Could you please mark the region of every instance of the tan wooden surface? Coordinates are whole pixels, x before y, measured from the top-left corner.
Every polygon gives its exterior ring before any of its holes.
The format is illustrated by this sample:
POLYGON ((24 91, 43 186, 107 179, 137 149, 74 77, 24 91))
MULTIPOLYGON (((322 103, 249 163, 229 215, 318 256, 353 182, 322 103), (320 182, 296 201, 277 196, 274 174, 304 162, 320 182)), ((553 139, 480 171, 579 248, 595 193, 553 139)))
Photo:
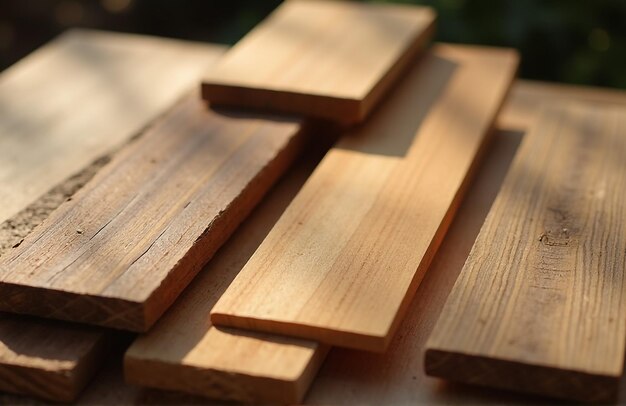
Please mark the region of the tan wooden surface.
POLYGON ((162 113, 189 88, 222 52, 219 47, 180 41, 93 31, 76 30, 68 32, 0 74, 0 205, 0 224, 9 219, 52 188, 135 135, 149 122, 162 113))
POLYGON ((268 402, 293 403, 301 401, 326 354, 326 349, 314 342, 261 334, 239 334, 234 330, 214 328, 210 323, 209 312, 215 303, 262 241, 285 208, 313 170, 325 150, 317 147, 317 152, 310 153, 306 161, 296 166, 269 194, 195 279, 172 307, 152 329, 132 344, 125 356, 125 374, 128 381, 134 384, 163 389, 169 389, 223 399, 233 399, 250 402, 268 402))
POLYGON ((511 50, 456 46, 440 44, 434 47, 415 67, 371 118, 354 132, 346 134, 324 159, 269 235, 214 307, 210 315, 215 324, 301 337, 339 346, 378 351, 386 349, 454 214, 516 71, 517 55, 511 50))
POLYGON ((345 1, 313 0, 292 0, 282 4, 277 10, 232 48, 216 67, 211 69, 203 81, 203 96, 213 103, 257 108, 325 118, 346 123, 358 122, 364 119, 391 85, 429 40, 434 28, 435 13, 431 8, 402 5, 379 5, 345 1))
POLYGON ((6 315, 0 315, 0 391, 27 394, 55 401, 73 401, 97 370, 102 362, 106 349, 106 334, 98 328, 71 325, 55 322, 50 322, 6 315))
POLYGON ((427 345, 425 368, 429 374, 462 381, 585 401, 609 401, 615 398, 623 368, 626 339, 626 276, 626 221, 624 216, 626 188, 626 108, 594 103, 574 104, 564 103, 545 108, 525 139, 427 345))
POLYGON ((135 142, 121 152, 69 201, 63 204, 17 247, 0 259, 0 310, 28 314, 136 331, 145 331, 155 322, 284 171, 300 150, 304 135, 299 120, 276 119, 248 116, 232 112, 218 113, 208 109, 194 90, 135 142))
MULTIPOLYGON (((526 129, 535 116, 537 107, 542 101, 554 101, 563 97, 579 100, 605 100, 626 105, 626 92, 606 92, 600 89, 564 86, 517 80, 498 120, 499 128, 451 226, 393 341, 385 354, 377 354, 338 348, 332 349, 305 400, 305 404, 373 405, 388 404, 416 404, 465 405, 488 404, 495 405, 554 404, 553 401, 486 388, 447 383, 441 380, 425 376, 423 372, 423 351, 426 340, 465 261, 526 129), (520 131, 504 131, 515 126, 520 131)), ((83 405, 188 404, 221 404, 221 402, 191 397, 177 393, 142 389, 123 383, 120 361, 113 359, 85 391, 78 403, 83 405)), ((11 404, 42 404, 30 398, 2 395, 0 402, 11 404)), ((625 398, 621 397, 618 404, 626 404, 625 398)), ((622 378, 622 386, 626 388, 626 380, 622 378)))
MULTIPOLYGON (((87 181, 106 161, 102 159, 139 132, 153 119, 161 114, 197 80, 209 64, 222 54, 222 47, 132 35, 76 30, 67 33, 7 70, 0 75, 0 207, 0 258, 5 254, 53 210, 87 181), (154 87, 152 81, 162 81, 166 78, 168 82, 160 87, 154 87), (145 68, 150 62, 158 65, 145 68)), ((107 335, 100 329, 2 314, 0 318, 0 390, 28 394, 56 401, 67 401, 75 398, 97 370, 107 349, 105 343, 107 335)))

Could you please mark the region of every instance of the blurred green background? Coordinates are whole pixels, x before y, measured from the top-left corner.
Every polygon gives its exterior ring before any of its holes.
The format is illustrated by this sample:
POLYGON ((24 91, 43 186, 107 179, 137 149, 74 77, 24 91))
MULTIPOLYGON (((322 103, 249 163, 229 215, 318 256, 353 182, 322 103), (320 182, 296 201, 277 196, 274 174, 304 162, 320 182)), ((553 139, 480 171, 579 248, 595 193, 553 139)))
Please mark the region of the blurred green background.
MULTIPOLYGON (((437 40, 458 43, 468 43, 516 47, 522 54, 521 77, 540 80, 626 88, 626 0, 503 0, 497 1, 475 0, 391 0, 396 2, 431 5, 439 14, 437 40)), ((78 26, 232 44, 269 13, 279 4, 280 0, 237 0, 221 1, 199 0, 0 0, 0 70, 5 68, 67 28, 78 26)))

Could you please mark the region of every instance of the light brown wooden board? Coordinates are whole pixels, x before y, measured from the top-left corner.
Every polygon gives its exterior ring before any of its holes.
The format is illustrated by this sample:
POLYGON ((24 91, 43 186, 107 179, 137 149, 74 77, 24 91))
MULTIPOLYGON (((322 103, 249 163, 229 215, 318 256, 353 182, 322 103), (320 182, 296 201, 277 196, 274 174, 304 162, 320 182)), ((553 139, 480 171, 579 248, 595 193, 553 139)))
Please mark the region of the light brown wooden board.
POLYGON ((234 330, 214 328, 210 323, 209 312, 215 303, 262 241, 285 208, 321 159, 323 147, 308 153, 307 160, 293 168, 253 212, 196 278, 168 311, 149 332, 135 341, 125 355, 125 377, 130 383, 161 389, 169 389, 221 399, 231 399, 248 402, 267 402, 290 403, 300 402, 328 350, 322 345, 312 342, 263 334, 242 334, 234 330))
MULTIPOLYGON (((105 157, 131 137, 135 136, 154 118, 163 113, 222 52, 221 47, 132 35, 76 30, 63 35, 0 75, 0 229, 0 258, 56 207, 89 179, 102 165, 105 157), (154 87, 150 81, 161 81, 165 78, 172 78, 163 87, 154 87), (158 65, 144 70, 145 64, 157 61, 158 65), (91 118, 93 127, 85 117, 76 116, 83 112, 91 118)), ((31 395, 54 401, 69 401, 74 400, 96 371, 108 349, 106 345, 109 335, 97 328, 0 314, 0 390, 31 395)))
POLYGON ((339 346, 378 351, 385 350, 450 223, 516 71, 518 59, 515 51, 439 44, 434 47, 412 70, 368 122, 347 135, 329 152, 269 235, 212 310, 211 317, 214 324, 301 337, 339 346))
POLYGON ((461 381, 581 401, 610 401, 616 398, 623 367, 626 338, 626 276, 626 227, 624 197, 626 190, 626 109, 597 104, 563 103, 554 107, 546 107, 525 139, 517 155, 426 347, 425 367, 428 374, 461 381))
POLYGON ((161 315, 294 159, 304 139, 301 122, 295 119, 248 116, 232 112, 220 113, 208 110, 194 90, 132 145, 122 151, 69 201, 62 205, 18 247, 0 259, 0 310, 99 325, 135 331, 146 331, 161 315))
POLYGON ((3 72, 0 76, 0 203, 0 224, 10 218, 56 185, 122 144, 135 135, 148 123, 169 108, 200 76, 222 52, 219 47, 165 39, 73 29, 3 72))
POLYGON ((229 51, 216 67, 211 69, 202 82, 203 96, 214 104, 246 107, 320 117, 344 123, 351 123, 363 120, 431 37, 434 27, 435 13, 431 8, 402 5, 386 5, 326 0, 291 0, 284 3, 229 51))
MULTIPOLYGON (((603 89, 549 84, 517 80, 498 120, 498 132, 458 211, 443 242, 410 307, 409 311, 385 355, 338 348, 331 350, 304 403, 351 405, 409 404, 472 405, 482 404, 501 405, 555 404, 552 400, 545 401, 539 398, 516 393, 452 383, 426 376, 423 371, 423 353, 424 345, 473 244, 527 125, 534 119, 538 105, 542 102, 555 102, 563 98, 578 100, 601 101, 626 104, 626 92, 608 91, 603 89), (512 127, 519 131, 504 131, 512 127)), ((111 404, 120 405, 143 404, 222 404, 223 402, 207 400, 177 393, 143 389, 123 383, 120 362, 113 360, 88 388, 77 403, 82 405, 111 404)), ((0 403, 33 405, 40 403, 24 397, 0 395, 0 403)), ((618 404, 626 404, 626 399, 622 395, 618 404)), ((622 378, 622 386, 626 386, 626 379, 622 378)))

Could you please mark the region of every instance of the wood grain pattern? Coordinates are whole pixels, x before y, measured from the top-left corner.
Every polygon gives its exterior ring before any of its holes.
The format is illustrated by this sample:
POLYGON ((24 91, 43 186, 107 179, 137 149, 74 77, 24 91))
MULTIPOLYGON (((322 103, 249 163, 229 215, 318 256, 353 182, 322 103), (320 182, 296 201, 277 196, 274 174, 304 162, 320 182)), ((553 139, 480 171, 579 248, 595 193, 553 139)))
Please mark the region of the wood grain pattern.
POLYGON ((214 324, 302 337, 334 345, 379 351, 386 348, 454 214, 488 134, 515 74, 518 57, 514 51, 445 45, 437 45, 413 70, 368 122, 343 138, 328 154, 269 235, 210 313, 214 324))
MULTIPOLYGON (((550 102, 565 98, 572 100, 609 101, 626 105, 626 92, 611 92, 601 89, 548 84, 517 80, 498 119, 499 129, 467 193, 449 230, 404 319, 387 352, 380 354, 337 348, 332 349, 305 399, 305 404, 373 405, 388 404, 483 405, 519 405, 538 404, 553 405, 554 401, 522 394, 469 385, 457 384, 426 376, 423 370, 423 352, 426 341, 472 246, 525 130, 532 121, 541 102, 550 102), (514 122, 513 117, 519 131, 506 131, 514 122)), ((151 404, 224 404, 220 401, 210 402, 178 393, 145 389, 123 383, 120 361, 112 358, 110 362, 87 389, 79 401, 80 405, 114 404, 118 405, 151 404)), ((0 403, 32 405, 40 403, 27 398, 0 394, 0 403)), ((626 404, 626 391, 622 390, 619 404, 626 404)), ((622 377, 622 388, 626 387, 626 378, 622 377)))
POLYGON ((132 145, 122 151, 68 202, 62 205, 18 247, 0 260, 0 310, 100 325, 136 331, 146 331, 171 304, 182 290, 238 225, 295 157, 304 138, 300 122, 296 120, 249 116, 230 112, 222 114, 207 109, 196 92, 192 92, 132 145))
POLYGON ((428 343, 425 363, 426 373, 451 379, 582 401, 609 401, 616 397, 623 366, 626 341, 626 307, 624 270, 626 266, 626 229, 624 195, 626 189, 626 109, 594 104, 564 104, 560 107, 546 108, 524 141, 428 343))
POLYGON ((317 0, 292 0, 283 3, 276 11, 230 50, 220 62, 203 79, 203 97, 215 104, 246 107, 320 117, 344 123, 353 123, 363 120, 431 37, 434 27, 435 13, 431 8, 402 5, 378 5, 341 1, 317 0))
MULTIPOLYGON (((210 63, 222 54, 222 47, 122 34, 75 30, 65 34, 15 65, 0 75, 0 218, 0 258, 4 255, 54 209, 79 188, 102 166, 103 158, 130 138, 135 136, 155 117, 161 114, 179 97, 210 63), (155 88, 150 81, 166 78, 171 78, 162 88, 155 88), (144 64, 154 61, 159 65, 144 70, 144 64), (88 117, 77 117, 77 112, 85 113, 88 117)), ((51 401, 73 401, 95 374, 108 350, 109 335, 100 329, 38 319, 0 314, 0 391, 32 395, 51 401)), ((13 404, 17 402, 0 400, 0 404, 13 404)))
POLYGON ((220 47, 131 35, 73 29, 8 69, 0 75, 0 186, 0 224, 10 218, 56 185, 122 144, 138 133, 148 123, 169 108, 200 76, 222 52, 220 47))
POLYGON ((218 329, 212 326, 209 319, 209 311, 262 241, 287 205, 313 170, 323 153, 323 148, 315 148, 303 163, 298 165, 274 188, 195 279, 171 308, 148 333, 137 339, 125 354, 125 377, 131 383, 155 388, 175 390, 215 398, 257 403, 276 402, 283 404, 300 402, 326 354, 324 346, 313 342, 264 334, 244 333, 236 330, 218 329))

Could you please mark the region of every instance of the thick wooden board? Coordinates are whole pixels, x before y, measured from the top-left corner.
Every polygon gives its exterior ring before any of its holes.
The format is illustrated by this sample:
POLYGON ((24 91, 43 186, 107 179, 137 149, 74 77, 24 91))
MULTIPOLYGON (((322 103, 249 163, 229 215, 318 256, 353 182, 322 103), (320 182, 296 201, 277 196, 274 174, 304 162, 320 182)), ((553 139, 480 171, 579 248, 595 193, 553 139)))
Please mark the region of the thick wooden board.
MULTIPOLYGON (((152 119, 161 114, 180 96, 210 63, 222 54, 221 47, 131 35, 86 31, 68 32, 0 75, 0 201, 0 258, 29 233, 53 210, 87 182, 104 163, 111 152, 130 138, 136 136, 152 119), (164 87, 156 88, 149 81, 171 78, 164 87), (144 65, 157 60, 159 65, 146 70, 144 65), (92 126, 87 118, 76 117, 84 112, 91 118, 92 126)), ((97 328, 2 314, 0 318, 0 391, 23 393, 53 401, 70 401, 76 398, 95 373, 108 350, 109 335, 97 328)))
POLYGON ((515 73, 518 60, 516 53, 510 50, 444 45, 438 45, 421 60, 369 121, 343 138, 327 155, 269 235, 212 310, 211 317, 215 324, 307 338, 338 346, 379 351, 385 350, 450 223, 515 73))
POLYGON ((105 341, 107 335, 99 329, 90 327, 22 318, 6 315, 0 315, 0 391, 27 394, 54 401, 73 401, 96 371, 102 361, 106 350, 105 341))
POLYGON ((320 117, 344 123, 353 123, 363 120, 431 37, 434 27, 435 13, 431 8, 400 5, 380 5, 328 0, 292 0, 284 3, 269 17, 232 48, 218 64, 208 72, 202 84, 203 96, 214 104, 246 107, 320 117))
MULTIPOLYGON (((426 376, 423 371, 423 352, 426 340, 464 263, 496 194, 525 129, 536 115, 537 106, 546 101, 550 102, 565 98, 577 100, 612 101, 626 105, 626 92, 607 92, 601 89, 548 84, 517 80, 502 112, 498 117, 499 129, 503 130, 512 125, 521 131, 498 131, 481 167, 477 173, 440 248, 387 352, 382 354, 335 348, 330 353, 305 400, 305 404, 342 404, 347 405, 414 404, 465 405, 488 404, 508 405, 555 404, 552 400, 544 401, 539 398, 516 393, 452 383, 426 376)), ((177 393, 144 389, 123 383, 120 362, 113 360, 87 389, 77 404, 85 405, 116 404, 120 405, 143 404, 221 404, 222 402, 209 402, 177 393)), ((0 403, 39 404, 31 399, 0 394, 0 403)), ((618 404, 626 404, 623 389, 618 404)), ((626 379, 622 378, 622 387, 626 388, 626 379)))
POLYGON ((276 402, 283 404, 300 402, 326 354, 325 346, 312 342, 263 334, 242 333, 235 330, 214 328, 210 323, 209 313, 214 304, 257 248, 321 158, 324 149, 318 148, 309 153, 307 160, 297 166, 275 187, 189 286, 172 307, 149 332, 135 341, 125 354, 125 377, 133 384, 162 389, 170 389, 215 398, 257 403, 276 402))
POLYGON ((563 104, 557 107, 546 108, 524 140, 466 263, 449 297, 426 348, 425 367, 428 374, 450 379, 582 401, 607 401, 615 399, 623 366, 626 341, 626 299, 623 294, 626 289, 626 228, 624 196, 626 189, 626 108, 595 104, 563 104))
POLYGON ((63 204, 15 249, 0 259, 0 310, 145 332, 171 304, 182 290, 251 210, 295 157, 304 139, 301 122, 297 120, 250 116, 230 112, 220 113, 207 109, 195 90, 129 147, 122 151, 69 201, 63 204))
POLYGON ((0 203, 0 224, 14 216, 53 187, 136 135, 148 123, 169 108, 200 76, 222 52, 220 47, 131 35, 73 29, 0 74, 0 203))

